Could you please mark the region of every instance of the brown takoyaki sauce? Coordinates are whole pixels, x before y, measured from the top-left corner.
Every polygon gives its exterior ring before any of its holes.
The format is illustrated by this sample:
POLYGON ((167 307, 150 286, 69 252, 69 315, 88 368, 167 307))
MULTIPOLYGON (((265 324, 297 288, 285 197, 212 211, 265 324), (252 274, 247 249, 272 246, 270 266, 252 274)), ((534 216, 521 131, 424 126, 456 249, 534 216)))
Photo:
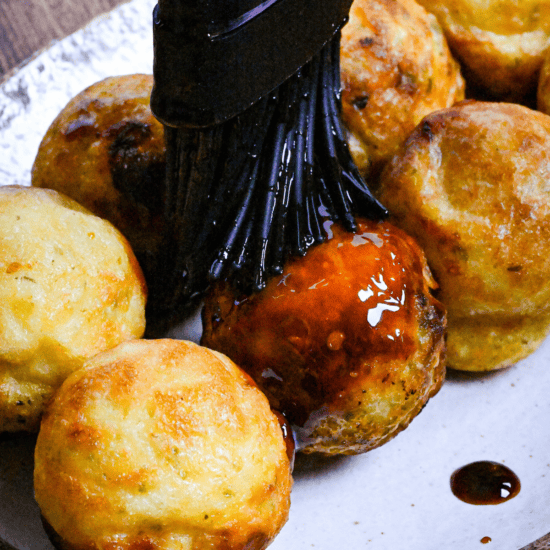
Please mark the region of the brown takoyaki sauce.
POLYGON ((516 496, 520 490, 520 480, 513 471, 500 463, 489 461, 478 461, 459 468, 451 475, 451 489, 454 495, 461 500, 470 504, 479 505, 493 505, 502 503, 516 496))
POLYGON ((419 326, 428 333, 431 325, 436 333, 443 332, 443 311, 430 297, 419 250, 416 243, 388 224, 363 222, 354 236, 333 225, 329 242, 309 251, 306 256, 289 262, 281 275, 273 278, 265 290, 256 295, 239 297, 223 288, 207 304, 204 317, 203 343, 226 354, 247 371, 269 397, 273 407, 285 413, 293 425, 302 426, 314 415, 325 410, 348 410, 360 407, 369 386, 382 392, 394 386, 411 396, 421 389, 425 381, 423 372, 414 373, 405 382, 397 365, 407 362, 419 347, 419 326))

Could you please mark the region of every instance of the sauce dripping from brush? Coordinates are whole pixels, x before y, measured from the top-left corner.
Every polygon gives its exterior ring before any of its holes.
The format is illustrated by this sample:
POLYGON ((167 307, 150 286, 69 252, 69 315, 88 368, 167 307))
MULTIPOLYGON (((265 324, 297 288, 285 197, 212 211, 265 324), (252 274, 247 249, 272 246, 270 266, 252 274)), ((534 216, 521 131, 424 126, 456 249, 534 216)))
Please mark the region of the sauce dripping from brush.
POLYGON ((451 490, 456 497, 467 503, 477 505, 494 505, 502 503, 516 496, 519 492, 521 487, 520 480, 514 472, 500 463, 489 461, 477 461, 464 466, 456 470, 451 477, 451 490))

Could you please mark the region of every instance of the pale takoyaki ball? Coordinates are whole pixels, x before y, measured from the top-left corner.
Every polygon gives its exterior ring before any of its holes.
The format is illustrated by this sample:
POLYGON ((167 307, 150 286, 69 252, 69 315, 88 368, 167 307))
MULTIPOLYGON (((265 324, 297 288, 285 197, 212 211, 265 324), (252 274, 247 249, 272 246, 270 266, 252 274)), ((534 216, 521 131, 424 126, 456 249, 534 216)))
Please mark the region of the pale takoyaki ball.
POLYGON ((281 427, 266 398, 246 375, 226 357, 190 342, 171 340, 135 340, 98 355, 66 380, 46 410, 36 445, 34 487, 47 532, 57 548, 67 550, 115 548, 119 549, 257 550, 266 548, 286 521, 290 504, 291 470, 281 427))
POLYGON ((90 357, 127 339, 140 337, 144 333, 146 291, 143 275, 126 239, 110 223, 95 216, 72 200, 52 190, 10 186, 0 187, 0 431, 37 431, 44 403, 71 372, 77 369, 90 357))
POLYGON ((239 295, 227 285, 218 286, 207 296, 203 318, 204 330, 202 343, 229 356, 251 375, 270 400, 274 409, 282 411, 295 428, 298 448, 305 453, 355 454, 364 452, 383 444, 405 428, 440 387, 444 377, 444 348, 445 314, 441 304, 429 293, 434 284, 422 252, 414 240, 391 224, 360 221, 357 234, 349 233, 334 225, 330 240, 309 250, 305 256, 290 260, 281 275, 272 278, 265 289, 251 296, 239 295))
POLYGON ((62 110, 48 129, 40 145, 32 170, 32 186, 54 189, 72 198, 97 215, 108 220, 123 233, 128 240, 143 270, 152 296, 156 298, 160 270, 158 257, 162 244, 164 223, 162 187, 165 174, 165 156, 164 127, 153 116, 150 109, 150 97, 153 81, 152 75, 136 74, 107 78, 87 88, 71 100, 62 110))
POLYGON ((511 365, 538 348, 550 328, 550 116, 518 105, 502 103, 465 102, 452 108, 428 115, 415 130, 400 153, 393 158, 382 175, 378 197, 393 214, 393 221, 417 239, 427 255, 429 265, 440 287, 437 295, 448 310, 448 366, 459 370, 486 371, 511 365))
POLYGON ((550 37, 550 0, 416 0, 429 11, 435 14, 443 28, 450 47, 461 64, 464 76, 468 82, 494 99, 517 102, 523 100, 526 95, 535 91, 539 72, 550 37))
POLYGON ((349 133, 350 148, 355 161, 365 178, 377 174, 382 166, 396 151, 423 117, 432 111, 450 106, 464 98, 464 83, 458 65, 452 57, 442 31, 436 19, 413 0, 355 0, 352 5, 348 22, 342 30, 341 51, 341 66, 343 118, 349 133))

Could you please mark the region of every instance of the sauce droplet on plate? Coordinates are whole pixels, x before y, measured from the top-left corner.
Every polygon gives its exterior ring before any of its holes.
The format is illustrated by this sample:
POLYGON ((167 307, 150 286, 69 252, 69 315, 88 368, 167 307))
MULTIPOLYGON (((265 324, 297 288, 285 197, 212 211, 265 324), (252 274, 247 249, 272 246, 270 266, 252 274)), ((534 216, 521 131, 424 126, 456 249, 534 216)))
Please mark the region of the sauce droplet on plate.
POLYGON ((484 536, 480 541, 482 544, 486 544, 492 541, 492 540, 489 536, 484 536))
POLYGON ((500 463, 489 461, 478 461, 459 468, 451 475, 451 490, 456 497, 465 502, 476 505, 493 505, 502 503, 516 496, 520 490, 520 480, 513 471, 500 463))

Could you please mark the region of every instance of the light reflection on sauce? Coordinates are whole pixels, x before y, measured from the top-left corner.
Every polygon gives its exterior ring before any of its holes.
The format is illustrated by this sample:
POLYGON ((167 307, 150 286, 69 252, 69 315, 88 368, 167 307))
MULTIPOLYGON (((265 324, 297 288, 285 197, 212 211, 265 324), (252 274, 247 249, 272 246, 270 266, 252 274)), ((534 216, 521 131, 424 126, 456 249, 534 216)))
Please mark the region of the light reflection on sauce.
POLYGON ((457 469, 451 476, 451 490, 456 497, 465 502, 476 505, 493 505, 500 504, 516 496, 519 492, 521 487, 519 479, 513 471, 500 463, 489 461, 478 461, 457 469))

